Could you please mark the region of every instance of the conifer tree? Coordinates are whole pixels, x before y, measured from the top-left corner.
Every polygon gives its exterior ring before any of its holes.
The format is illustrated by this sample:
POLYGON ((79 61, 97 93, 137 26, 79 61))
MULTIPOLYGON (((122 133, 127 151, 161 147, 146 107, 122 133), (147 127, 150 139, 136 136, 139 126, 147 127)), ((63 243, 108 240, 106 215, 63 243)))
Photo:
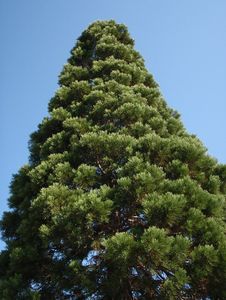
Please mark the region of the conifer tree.
POLYGON ((225 219, 226 167, 208 155, 206 149, 196 136, 187 133, 180 120, 179 114, 167 106, 154 79, 146 70, 143 59, 134 48, 134 43, 125 26, 111 21, 96 21, 82 33, 59 77, 59 89, 49 103, 49 114, 32 134, 30 142, 30 161, 13 176, 9 201, 9 211, 4 213, 1 223, 2 236, 8 247, 0 254, 0 300, 20 299, 125 299, 226 299, 226 256, 225 219))

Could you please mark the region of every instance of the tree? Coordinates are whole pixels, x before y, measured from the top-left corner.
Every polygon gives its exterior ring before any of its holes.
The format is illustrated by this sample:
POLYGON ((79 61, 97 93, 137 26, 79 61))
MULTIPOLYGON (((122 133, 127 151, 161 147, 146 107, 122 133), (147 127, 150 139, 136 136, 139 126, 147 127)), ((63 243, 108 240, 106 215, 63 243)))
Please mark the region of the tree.
POLYGON ((226 299, 226 248, 224 215, 226 184, 226 167, 209 156, 198 138, 187 133, 180 120, 179 114, 167 106, 154 79, 145 68, 143 58, 133 49, 134 44, 125 26, 111 21, 98 21, 89 26, 81 35, 59 77, 59 89, 49 103, 49 114, 30 137, 30 161, 12 178, 9 211, 4 213, 1 223, 2 235, 8 247, 0 254, 0 299, 195 299, 226 299))

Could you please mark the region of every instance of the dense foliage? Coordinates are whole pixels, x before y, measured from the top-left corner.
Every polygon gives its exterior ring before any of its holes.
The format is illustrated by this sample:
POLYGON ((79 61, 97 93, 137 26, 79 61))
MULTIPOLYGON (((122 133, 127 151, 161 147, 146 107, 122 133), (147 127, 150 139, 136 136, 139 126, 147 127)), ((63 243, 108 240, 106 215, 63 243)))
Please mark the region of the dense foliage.
POLYGON ((133 49, 134 44, 125 26, 111 21, 98 21, 89 26, 81 35, 59 77, 59 89, 49 103, 49 114, 30 137, 30 163, 22 167, 12 180, 9 202, 10 211, 4 213, 1 223, 2 236, 8 246, 0 254, 0 299, 154 299, 226 299, 226 254, 225 221, 226 168, 208 155, 204 146, 196 137, 187 133, 180 120, 178 113, 168 107, 161 95, 157 84, 145 68, 143 58, 133 49))

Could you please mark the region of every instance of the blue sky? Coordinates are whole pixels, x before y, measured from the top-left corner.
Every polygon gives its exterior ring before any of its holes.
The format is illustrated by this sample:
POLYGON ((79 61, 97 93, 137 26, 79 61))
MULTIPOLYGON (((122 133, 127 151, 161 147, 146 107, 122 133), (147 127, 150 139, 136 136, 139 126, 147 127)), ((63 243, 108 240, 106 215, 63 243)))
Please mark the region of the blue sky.
MULTIPOLYGON (((81 33, 89 24, 96 20, 114 19, 118 22, 126 24, 135 42, 136 48, 145 59, 147 68, 155 77, 168 104, 179 112, 188 131, 197 135, 208 149, 209 154, 217 158, 219 162, 226 163, 226 55, 226 0, 215 1, 211 0, 116 0, 38 0, 1 0, 0 5, 0 34, 1 38, 0 59, 0 136, 1 140, 0 155, 1 160, 0 177, 1 186, 0 193, 0 215, 7 209, 8 187, 12 176, 28 159, 28 142, 30 133, 36 130, 37 126, 47 114, 47 106, 50 99, 58 88, 57 84, 58 76, 69 55, 70 50, 81 33)), ((4 246, 0 241, 0 248, 4 246)))

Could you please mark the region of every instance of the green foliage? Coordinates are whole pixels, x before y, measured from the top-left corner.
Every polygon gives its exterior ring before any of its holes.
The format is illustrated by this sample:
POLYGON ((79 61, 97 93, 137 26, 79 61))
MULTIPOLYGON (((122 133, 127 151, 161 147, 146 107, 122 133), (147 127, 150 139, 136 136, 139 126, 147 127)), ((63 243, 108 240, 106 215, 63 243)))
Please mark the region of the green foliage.
POLYGON ((59 77, 59 89, 49 103, 49 116, 44 118, 30 139, 30 161, 13 176, 9 201, 9 211, 4 213, 0 224, 3 238, 7 246, 0 254, 0 299, 6 300, 17 299, 162 299, 226 299, 225 193, 226 189, 226 166, 219 164, 206 153, 206 149, 196 137, 187 133, 180 120, 179 114, 168 107, 155 81, 145 68, 143 59, 133 47, 134 43, 124 25, 109 21, 97 21, 89 26, 79 38, 59 77))

